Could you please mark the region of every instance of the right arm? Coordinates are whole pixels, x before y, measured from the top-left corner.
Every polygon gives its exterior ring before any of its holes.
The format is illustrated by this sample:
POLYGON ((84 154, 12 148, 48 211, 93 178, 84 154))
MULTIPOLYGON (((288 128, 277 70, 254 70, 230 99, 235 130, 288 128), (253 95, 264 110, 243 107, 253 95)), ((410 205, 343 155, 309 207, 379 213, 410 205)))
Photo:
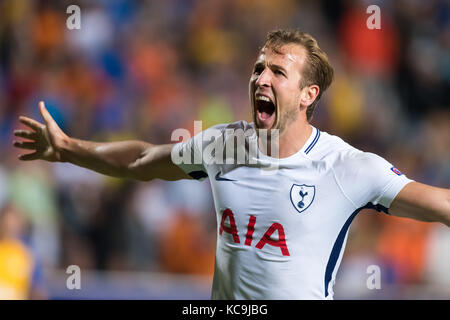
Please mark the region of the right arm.
POLYGON ((45 125, 26 117, 20 117, 19 121, 33 130, 15 130, 14 135, 30 141, 15 141, 14 146, 22 149, 35 150, 31 153, 22 155, 18 158, 25 161, 41 159, 53 162, 68 162, 109 176, 146 181, 156 178, 166 180, 190 179, 191 178, 172 162, 171 157, 172 144, 156 145, 141 141, 123 141, 102 143, 75 139, 68 136, 61 130, 45 108, 44 103, 40 101, 39 109, 45 125))

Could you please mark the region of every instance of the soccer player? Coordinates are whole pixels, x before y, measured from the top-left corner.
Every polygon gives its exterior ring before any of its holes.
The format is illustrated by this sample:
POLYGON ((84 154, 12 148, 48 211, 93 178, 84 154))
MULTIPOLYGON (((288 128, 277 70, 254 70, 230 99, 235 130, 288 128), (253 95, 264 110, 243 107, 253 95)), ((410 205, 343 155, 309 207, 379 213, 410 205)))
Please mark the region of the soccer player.
POLYGON ((311 36, 298 30, 277 30, 269 33, 256 61, 249 83, 249 91, 253 123, 243 121, 214 126, 186 141, 174 144, 156 145, 140 141, 128 141, 101 143, 80 140, 67 136, 58 126, 47 111, 43 102, 39 102, 39 109, 45 124, 26 117, 20 117, 20 121, 32 130, 15 130, 15 135, 29 140, 14 142, 16 147, 35 151, 20 156, 20 160, 42 160, 68 162, 108 175, 147 181, 157 178, 168 180, 210 178, 217 216, 217 243, 212 299, 332 299, 335 277, 342 258, 350 224, 358 212, 364 208, 372 208, 392 215, 424 221, 440 222, 450 226, 450 190, 426 185, 410 180, 386 160, 374 154, 358 150, 337 137, 313 127, 310 122, 316 104, 333 79, 333 70, 326 55, 311 36), (235 148, 246 151, 247 163, 208 161, 202 155, 212 141, 206 137, 221 135, 227 146, 230 129, 245 131, 245 141, 235 148), (259 146, 270 144, 262 138, 263 129, 269 130, 268 137, 276 141, 275 147, 262 152, 260 147, 252 155, 248 146, 256 142, 259 146), (263 171, 269 166, 276 169, 263 171), (202 161, 188 161, 196 158, 202 161))

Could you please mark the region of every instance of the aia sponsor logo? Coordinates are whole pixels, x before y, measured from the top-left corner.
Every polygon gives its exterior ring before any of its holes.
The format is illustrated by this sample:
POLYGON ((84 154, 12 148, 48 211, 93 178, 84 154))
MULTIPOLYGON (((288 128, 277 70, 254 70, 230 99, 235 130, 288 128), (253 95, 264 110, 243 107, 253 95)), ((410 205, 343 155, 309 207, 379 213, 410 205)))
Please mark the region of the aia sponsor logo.
MULTIPOLYGON (((280 248, 281 254, 284 256, 290 256, 290 254, 287 246, 284 228, 280 223, 273 223, 268 228, 264 234, 254 246, 258 249, 262 249, 266 245, 268 245, 280 248), (271 235, 276 232, 278 235, 277 239, 271 235)), ((230 208, 223 211, 219 231, 220 237, 225 232, 232 235, 234 243, 240 244, 241 242, 238 232, 238 227, 236 224, 234 214, 230 208)), ((252 246, 253 242, 253 235, 255 228, 256 220, 256 216, 250 215, 247 227, 247 232, 246 232, 244 245, 248 246, 252 246)))

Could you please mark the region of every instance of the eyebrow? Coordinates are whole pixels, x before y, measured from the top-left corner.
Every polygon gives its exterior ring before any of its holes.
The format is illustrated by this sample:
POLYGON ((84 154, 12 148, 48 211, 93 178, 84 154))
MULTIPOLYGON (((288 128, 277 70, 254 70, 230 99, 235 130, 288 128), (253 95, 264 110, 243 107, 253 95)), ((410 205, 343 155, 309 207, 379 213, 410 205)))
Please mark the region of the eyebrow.
POLYGON ((275 64, 271 64, 271 67, 274 68, 278 69, 282 71, 287 74, 287 70, 283 67, 279 65, 275 64))
MULTIPOLYGON (((287 70, 283 67, 279 65, 275 64, 270 64, 269 67, 272 68, 278 69, 282 71, 287 74, 287 70)), ((258 67, 259 66, 263 66, 266 64, 261 61, 255 63, 254 68, 258 67)))

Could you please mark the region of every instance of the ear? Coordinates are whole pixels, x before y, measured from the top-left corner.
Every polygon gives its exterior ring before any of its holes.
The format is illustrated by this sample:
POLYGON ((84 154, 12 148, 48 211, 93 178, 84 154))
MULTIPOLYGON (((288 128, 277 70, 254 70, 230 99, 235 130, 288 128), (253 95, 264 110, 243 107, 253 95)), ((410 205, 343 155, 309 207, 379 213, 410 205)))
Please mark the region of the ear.
POLYGON ((319 94, 320 90, 319 86, 317 85, 311 85, 303 88, 301 92, 301 105, 307 107, 311 105, 315 100, 319 94))

